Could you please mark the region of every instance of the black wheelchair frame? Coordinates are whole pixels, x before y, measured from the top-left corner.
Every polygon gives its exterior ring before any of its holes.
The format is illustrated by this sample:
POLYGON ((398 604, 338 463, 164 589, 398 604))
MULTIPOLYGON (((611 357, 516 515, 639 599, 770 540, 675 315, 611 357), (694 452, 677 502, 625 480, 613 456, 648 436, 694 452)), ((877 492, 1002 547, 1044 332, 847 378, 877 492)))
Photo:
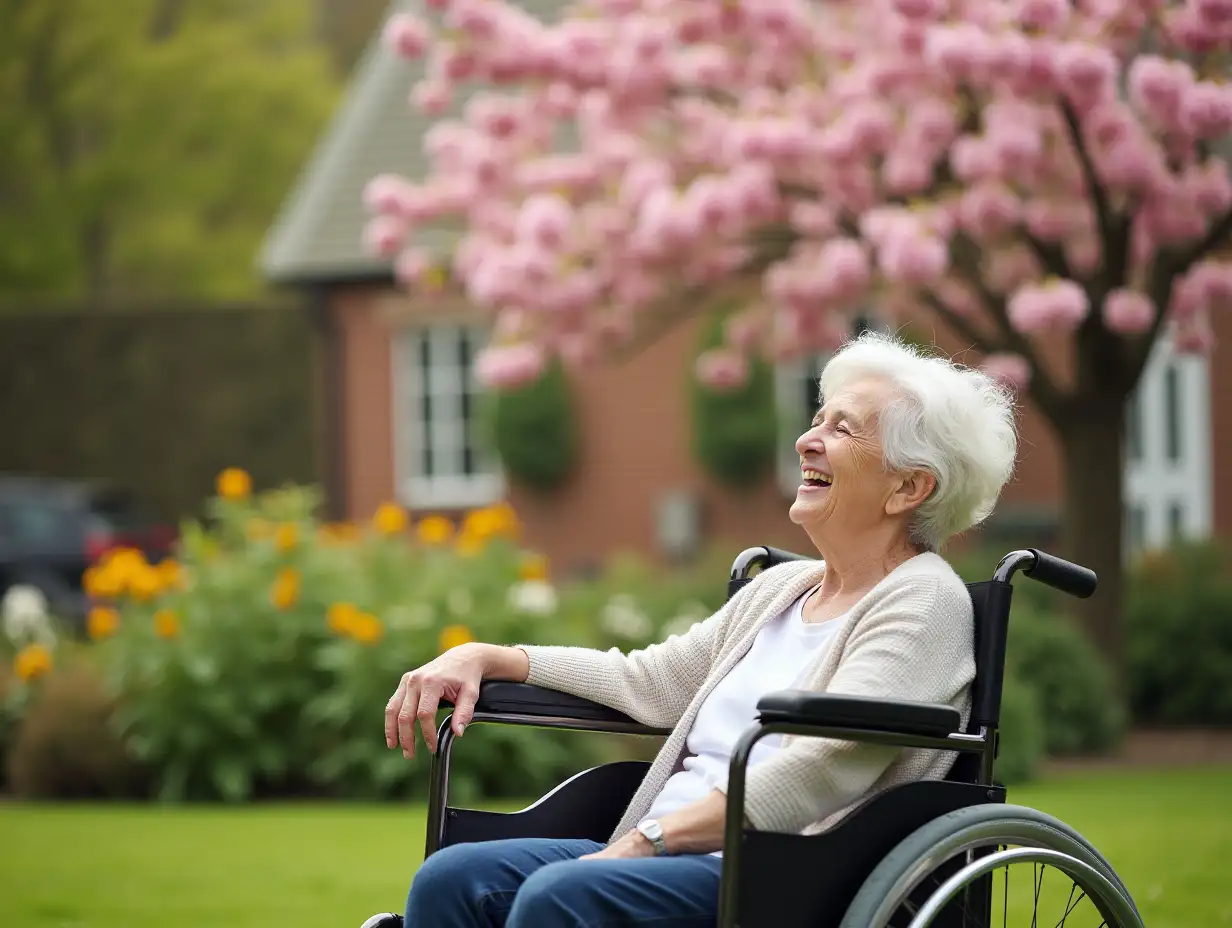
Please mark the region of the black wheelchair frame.
MULTIPOLYGON (((960 732, 960 714, 950 706, 865 698, 801 691, 771 693, 758 702, 758 721, 738 740, 730 766, 719 919, 720 927, 836 928, 868 874, 908 835, 945 814, 976 805, 1005 802, 1005 789, 993 781, 1013 579, 1018 572, 1069 594, 1088 598, 1098 586, 1094 572, 1035 549, 1007 553, 989 581, 967 584, 974 610, 976 667, 969 724, 960 732), (761 832, 745 828, 743 810, 747 764, 755 743, 772 734, 819 737, 953 752, 957 757, 946 779, 912 782, 881 791, 863 800, 833 827, 813 836, 761 832), (750 904, 758 888, 775 885, 773 906, 750 904)), ((448 806, 448 783, 454 738, 448 717, 440 725, 431 771, 426 856, 450 844, 517 837, 586 838, 607 842, 649 766, 643 761, 617 761, 575 774, 526 809, 508 814, 448 806)), ((649 736, 667 735, 619 712, 578 697, 524 684, 488 681, 482 685, 472 723, 507 724, 649 736)), ((930 924, 947 928, 986 923, 991 910, 991 876, 978 878, 962 893, 962 905, 948 903, 930 924)), ((806 557, 766 546, 745 549, 734 561, 728 585, 728 598, 752 580, 752 572, 806 557)), ((921 903, 960 867, 956 862, 942 868, 910 898, 921 903)))

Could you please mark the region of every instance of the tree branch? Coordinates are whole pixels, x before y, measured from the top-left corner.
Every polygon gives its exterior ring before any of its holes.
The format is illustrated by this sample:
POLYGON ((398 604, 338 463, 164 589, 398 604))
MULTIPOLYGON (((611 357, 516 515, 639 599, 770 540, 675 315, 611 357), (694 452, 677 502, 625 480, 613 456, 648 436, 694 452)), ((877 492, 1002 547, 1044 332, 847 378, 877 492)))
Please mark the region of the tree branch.
POLYGON ((967 319, 948 306, 934 292, 925 290, 920 294, 925 303, 935 312, 942 321, 964 340, 983 354, 987 355, 1001 351, 1003 346, 994 344, 977 330, 967 319))
POLYGON ((1198 242, 1178 255, 1174 269, 1175 274, 1183 274, 1198 260, 1232 234, 1232 211, 1230 211, 1213 224, 1206 235, 1198 242))
POLYGON ((1059 277, 1068 278, 1073 276, 1063 251, 1057 244, 1042 241, 1031 234, 1024 228, 1022 232, 1023 240, 1036 256, 1044 270, 1050 275, 1059 277))
POLYGON ((1111 241, 1114 234, 1111 209, 1106 193, 1098 181, 1094 165, 1083 142, 1081 131, 1076 115, 1068 105, 1061 103, 1060 108, 1068 130, 1069 137, 1082 166, 1083 173, 1094 205, 1101 239, 1106 243, 1111 241))

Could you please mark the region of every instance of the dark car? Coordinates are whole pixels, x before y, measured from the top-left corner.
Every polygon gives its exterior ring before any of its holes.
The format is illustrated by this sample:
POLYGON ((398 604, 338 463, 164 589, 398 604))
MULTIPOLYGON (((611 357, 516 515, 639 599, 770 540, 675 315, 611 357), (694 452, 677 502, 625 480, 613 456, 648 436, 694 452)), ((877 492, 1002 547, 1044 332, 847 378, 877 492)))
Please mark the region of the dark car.
POLYGON ((130 492, 116 486, 33 477, 0 476, 0 598, 10 586, 22 584, 39 588, 47 598, 50 611, 79 631, 90 603, 81 586, 85 569, 117 546, 140 549, 153 563, 167 556, 175 539, 175 529, 147 517, 130 492))

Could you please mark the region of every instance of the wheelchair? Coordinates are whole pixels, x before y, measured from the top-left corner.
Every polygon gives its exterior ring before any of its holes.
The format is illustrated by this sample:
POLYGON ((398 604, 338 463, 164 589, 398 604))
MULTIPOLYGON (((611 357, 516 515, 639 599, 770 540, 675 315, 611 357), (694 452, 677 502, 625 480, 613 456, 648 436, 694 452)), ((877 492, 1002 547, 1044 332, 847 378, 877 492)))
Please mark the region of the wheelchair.
MULTIPOLYGON (((727 928, 982 928, 1051 924, 1081 928, 1142 928, 1143 921, 1127 888, 1101 854, 1073 828, 1039 810, 1006 804, 1006 789, 993 780, 1013 582, 1016 572, 1080 599, 1093 595, 1098 584, 1095 572, 1036 549, 1014 550, 1001 559, 991 579, 967 585, 974 609, 976 668, 969 724, 962 731, 959 712, 952 707, 793 690, 768 694, 759 701, 757 722, 738 740, 730 764, 718 925, 727 928), (760 739, 777 733, 951 751, 956 759, 945 779, 915 781, 867 795, 831 828, 814 835, 761 832, 744 827, 745 775, 751 750, 760 739), (1044 894, 1046 868, 1060 872, 1063 887, 1044 894), (1060 911, 1040 913, 1042 896, 1060 911), (1085 901, 1092 910, 1087 916, 1073 915, 1085 901), (1011 885, 1010 868, 1025 875, 1011 885)), ((607 842, 650 764, 642 761, 615 761, 578 773, 523 810, 505 813, 451 807, 447 799, 453 737, 448 717, 441 723, 432 766, 425 856, 456 843, 520 837, 583 838, 607 842)), ((667 735, 619 712, 578 697, 525 684, 490 681, 482 684, 472 723, 506 724, 649 736, 667 735)), ((806 557, 766 546, 748 548, 734 560, 727 589, 729 599, 759 570, 806 557)), ((361 928, 394 928, 402 917, 387 912, 370 917, 361 928)))

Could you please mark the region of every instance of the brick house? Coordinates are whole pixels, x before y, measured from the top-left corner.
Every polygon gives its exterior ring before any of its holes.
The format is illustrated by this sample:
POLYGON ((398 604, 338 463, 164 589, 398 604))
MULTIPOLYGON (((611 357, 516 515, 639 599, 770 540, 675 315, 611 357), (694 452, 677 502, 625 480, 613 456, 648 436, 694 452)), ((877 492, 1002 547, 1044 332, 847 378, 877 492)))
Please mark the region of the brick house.
MULTIPOLYGON (((458 298, 423 301, 395 289, 389 265, 372 260, 360 245, 365 213, 360 194, 368 179, 381 172, 422 173, 421 137, 429 122, 411 112, 407 100, 416 67, 384 52, 374 39, 357 68, 353 84, 290 195, 261 252, 260 267, 269 282, 301 290, 319 325, 327 496, 337 517, 364 518, 386 499, 397 498, 414 512, 454 512, 507 497, 525 521, 528 540, 566 570, 592 567, 613 551, 633 549, 648 554, 684 553, 701 538, 734 548, 761 542, 807 550, 807 538, 785 518, 798 473, 792 443, 811 415, 817 359, 782 366, 775 374, 783 421, 799 424, 784 431, 779 475, 754 491, 733 494, 709 479, 692 457, 686 382, 697 346, 697 324, 684 324, 634 358, 593 371, 573 384, 582 433, 581 464, 566 487, 544 499, 508 486, 477 440, 472 359, 485 334, 482 317, 458 298)), ((1160 344, 1128 413, 1126 528, 1131 548, 1162 544, 1174 536, 1232 535, 1232 489, 1213 477, 1232 468, 1232 320, 1216 319, 1220 345, 1213 359, 1175 358, 1160 344)), ((1024 408, 1018 471, 988 529, 1050 543, 1057 518, 1059 471, 1055 442, 1040 417, 1024 408)), ((947 332, 928 330, 947 351, 962 348, 947 332)))

